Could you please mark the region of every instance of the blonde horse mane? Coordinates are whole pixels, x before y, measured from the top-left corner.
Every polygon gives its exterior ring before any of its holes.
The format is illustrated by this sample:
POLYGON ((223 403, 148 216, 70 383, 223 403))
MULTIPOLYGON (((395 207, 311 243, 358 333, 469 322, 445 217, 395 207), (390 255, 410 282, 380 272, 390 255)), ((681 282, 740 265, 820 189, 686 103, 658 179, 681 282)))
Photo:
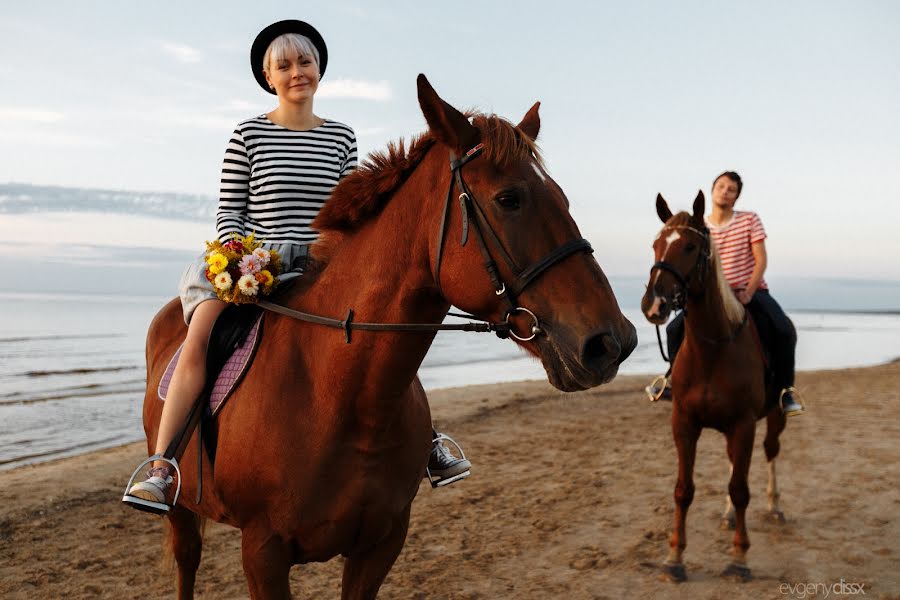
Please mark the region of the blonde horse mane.
POLYGON ((730 323, 737 325, 743 321, 745 308, 739 301, 725 278, 720 256, 718 250, 714 241, 710 237, 710 261, 712 270, 715 274, 718 287, 726 315, 730 323))

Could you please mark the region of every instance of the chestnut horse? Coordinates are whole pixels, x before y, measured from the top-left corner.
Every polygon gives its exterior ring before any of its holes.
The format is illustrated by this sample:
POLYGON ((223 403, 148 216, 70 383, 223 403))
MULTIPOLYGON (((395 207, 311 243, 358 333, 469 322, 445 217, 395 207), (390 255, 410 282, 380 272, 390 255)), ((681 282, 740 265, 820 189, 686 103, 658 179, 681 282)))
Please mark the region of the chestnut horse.
MULTIPOLYGON (((533 142, 540 128, 537 103, 517 127, 495 116, 474 115, 472 121, 442 100, 420 74, 418 81, 419 102, 430 130, 407 147, 391 145, 340 183, 313 224, 323 234, 311 253, 318 265, 277 300, 291 309, 340 318, 352 307, 358 321, 377 323, 441 323, 451 304, 489 321, 508 321, 519 345, 542 360, 550 382, 563 391, 581 390, 610 381, 636 344, 635 328, 622 314, 606 278, 569 213, 566 196, 544 169, 533 142), (486 266, 487 257, 503 258, 486 266)), ((169 517, 178 572, 178 598, 191 598, 201 552, 201 516, 241 529, 243 565, 252 598, 290 598, 289 571, 292 565, 344 556, 342 599, 374 598, 405 542, 412 503, 424 474, 431 446, 431 421, 427 400, 416 373, 436 333, 354 331, 348 344, 343 332, 266 311, 263 340, 253 363, 218 418, 218 444, 214 469, 203 456, 201 503, 195 504, 197 443, 189 442, 182 462, 183 490, 169 517)), ((155 438, 162 405, 155 391, 168 361, 186 335, 178 300, 173 300, 154 318, 147 337, 148 381, 143 418, 149 446, 155 438)))
POLYGON ((783 521, 783 515, 777 505, 778 495, 775 478, 775 458, 779 451, 779 434, 785 429, 785 419, 778 402, 778 390, 767 384, 763 357, 746 309, 740 304, 725 279, 718 254, 704 221, 705 198, 701 190, 694 202, 692 215, 682 212, 673 216, 661 194, 657 198, 657 213, 665 225, 654 241, 655 262, 641 307, 646 319, 657 325, 665 323, 672 309, 682 307, 685 315, 685 337, 672 368, 672 431, 678 455, 678 475, 674 493, 675 505, 675 524, 670 540, 670 553, 662 568, 672 580, 682 581, 687 577, 681 557, 686 546, 685 525, 686 515, 694 494, 693 471, 697 441, 703 428, 712 428, 724 433, 731 467, 725 523, 733 522, 734 530, 732 561, 723 574, 748 579, 751 573, 745 562, 749 544, 744 515, 750 496, 747 482, 757 419, 767 417, 767 430, 764 445, 769 467, 768 499, 770 515, 783 521))

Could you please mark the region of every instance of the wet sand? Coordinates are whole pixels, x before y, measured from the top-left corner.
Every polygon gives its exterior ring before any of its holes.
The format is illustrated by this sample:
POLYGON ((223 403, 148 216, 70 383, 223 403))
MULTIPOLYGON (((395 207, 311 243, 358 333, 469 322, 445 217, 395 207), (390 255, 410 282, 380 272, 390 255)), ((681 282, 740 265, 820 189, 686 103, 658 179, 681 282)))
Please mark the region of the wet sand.
MULTIPOLYGON (((750 480, 752 498, 748 511, 752 581, 741 583, 719 577, 727 562, 732 533, 718 529, 729 474, 722 435, 707 429, 700 440, 695 478, 697 492, 688 516, 687 583, 661 581, 658 565, 665 558, 672 517, 676 459, 669 426, 670 404, 649 404, 641 391, 647 377, 622 377, 596 390, 566 396, 539 382, 464 387, 430 393, 435 422, 462 443, 474 466, 470 479, 435 491, 424 482, 416 499, 407 543, 378 598, 528 599, 673 598, 803 598, 803 586, 819 584, 817 596, 805 587, 807 597, 826 597, 821 585, 864 584, 865 597, 900 599, 900 362, 870 368, 802 373, 797 379, 810 406, 807 415, 789 420, 778 465, 784 525, 766 519, 766 473, 760 422, 750 480)), ((74 598, 174 597, 174 572, 162 561, 163 519, 127 509, 118 500, 131 469, 144 455, 143 443, 0 473, 0 598, 74 598)), ((199 599, 247 598, 240 558, 240 534, 235 530, 210 522, 197 584, 199 599)), ((292 571, 292 589, 297 598, 339 598, 341 559, 296 567, 292 571)))

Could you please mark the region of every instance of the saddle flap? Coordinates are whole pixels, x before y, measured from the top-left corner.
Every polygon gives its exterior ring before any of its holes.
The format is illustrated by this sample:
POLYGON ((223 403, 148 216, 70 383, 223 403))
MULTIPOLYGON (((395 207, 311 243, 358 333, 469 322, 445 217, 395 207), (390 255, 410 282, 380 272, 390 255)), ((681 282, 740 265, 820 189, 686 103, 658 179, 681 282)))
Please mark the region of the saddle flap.
MULTIPOLYGON (((209 396, 209 414, 215 416, 236 387, 253 358, 261 337, 262 314, 254 312, 255 319, 249 322, 249 331, 247 331, 247 322, 236 323, 228 318, 222 322, 220 335, 211 335, 208 366, 208 377, 206 389, 211 389, 209 396)), ((181 354, 183 344, 175 352, 167 367, 158 387, 158 395, 161 400, 165 401, 173 374, 181 354)), ((215 328, 220 328, 220 324, 218 320, 215 328)))

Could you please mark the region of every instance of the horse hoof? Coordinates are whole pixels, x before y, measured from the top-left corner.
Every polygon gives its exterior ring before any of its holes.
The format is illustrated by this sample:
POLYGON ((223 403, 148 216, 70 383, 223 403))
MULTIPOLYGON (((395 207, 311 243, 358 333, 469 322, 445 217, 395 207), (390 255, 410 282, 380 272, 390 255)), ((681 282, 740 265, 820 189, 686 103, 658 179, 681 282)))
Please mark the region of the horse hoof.
POLYGON ((680 583, 687 580, 685 568, 683 564, 663 564, 661 568, 664 578, 671 582, 680 583))
POLYGON ((752 577, 750 569, 746 566, 732 563, 728 565, 722 573, 722 577, 731 578, 736 579, 743 582, 750 581, 752 577))
POLYGON ((786 523, 786 519, 784 513, 780 510, 774 510, 767 513, 768 519, 772 522, 778 524, 782 524, 786 523))
POLYGON ((728 517, 723 517, 720 523, 720 529, 727 531, 733 531, 736 527, 736 520, 734 516, 728 517))

